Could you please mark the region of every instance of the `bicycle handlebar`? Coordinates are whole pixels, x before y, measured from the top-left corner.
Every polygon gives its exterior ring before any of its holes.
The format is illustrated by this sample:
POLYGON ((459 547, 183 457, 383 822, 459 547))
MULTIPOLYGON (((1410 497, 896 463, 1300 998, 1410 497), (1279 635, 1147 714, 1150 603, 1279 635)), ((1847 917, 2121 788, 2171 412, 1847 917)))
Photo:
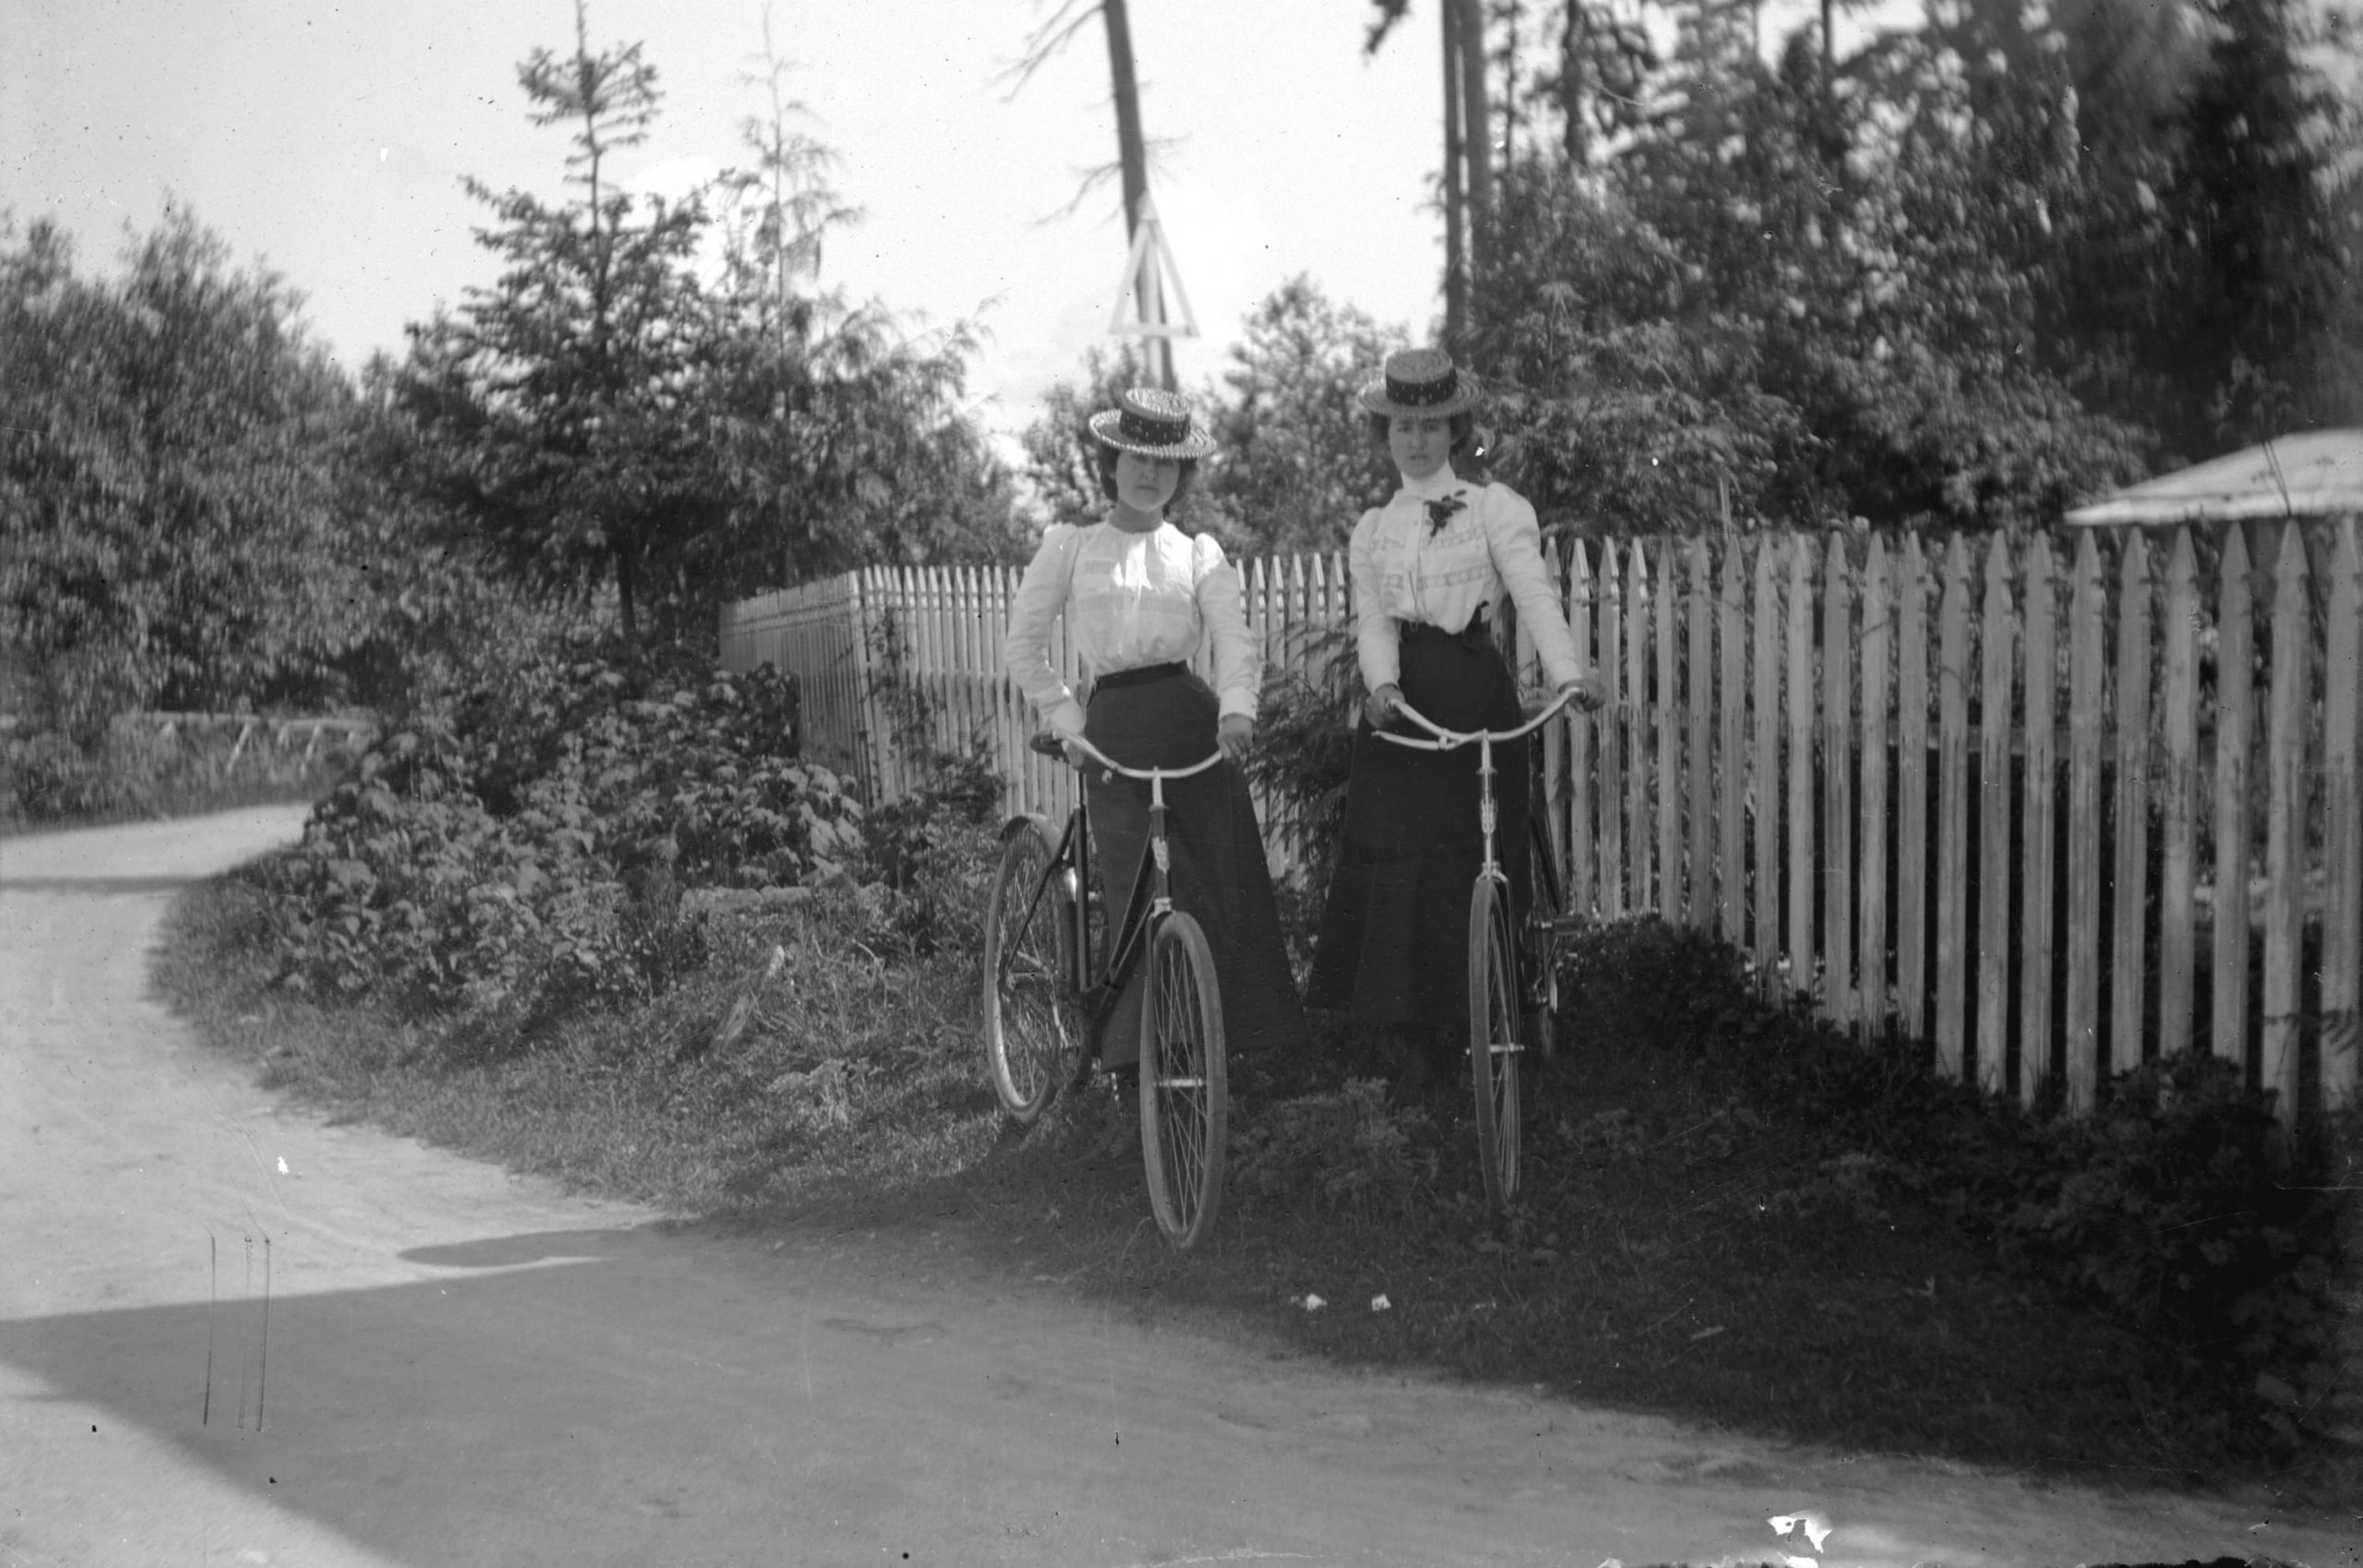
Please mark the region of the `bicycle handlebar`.
POLYGON ((1225 760, 1225 753, 1218 748, 1198 763, 1181 767, 1132 768, 1110 758, 1082 736, 1043 732, 1031 736, 1028 747, 1041 755, 1065 759, 1065 745, 1071 742, 1085 752, 1086 756, 1110 772, 1136 780, 1174 779, 1189 777, 1208 770, 1225 760))
POLYGON ((1400 736, 1380 728, 1372 731, 1384 739, 1403 747, 1443 752, 1484 739, 1498 743, 1523 737, 1565 710, 1577 696, 1573 690, 1560 692, 1524 723, 1511 729, 1455 732, 1445 729, 1398 700, 1396 712, 1420 728, 1427 730, 1433 738, 1400 736))

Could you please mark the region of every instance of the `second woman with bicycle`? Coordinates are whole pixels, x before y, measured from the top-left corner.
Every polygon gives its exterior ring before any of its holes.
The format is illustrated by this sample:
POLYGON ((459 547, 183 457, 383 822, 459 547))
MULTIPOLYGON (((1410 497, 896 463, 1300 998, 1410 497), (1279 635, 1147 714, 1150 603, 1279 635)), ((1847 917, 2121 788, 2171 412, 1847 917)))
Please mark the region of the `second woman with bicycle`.
MULTIPOLYGON (((1397 467, 1401 485, 1387 504, 1365 512, 1351 532, 1349 552, 1359 666, 1366 693, 1353 744, 1343 827, 1306 999, 1309 1006, 1342 1011, 1376 1067, 1384 1035, 1400 1040, 1404 1089, 1421 1088, 1444 1076, 1466 1042, 1469 891, 1482 855, 1475 749, 1438 753, 1385 745, 1370 732, 1396 725, 1402 704, 1455 732, 1515 727, 1524 716, 1517 679, 1496 645, 1491 618, 1505 597, 1515 605, 1552 686, 1588 708, 1599 705, 1600 687, 1586 677, 1542 557, 1535 509, 1510 487, 1463 476, 1474 447, 1474 390, 1444 351, 1416 348, 1387 356, 1384 376, 1359 394, 1373 435, 1397 467)), ((1525 741, 1496 748, 1497 843, 1526 844, 1530 796, 1525 741)), ((1523 856, 1507 856, 1513 910, 1521 916, 1531 890, 1523 856)))
MULTIPOLYGON (((1235 762, 1252 740, 1261 675, 1261 655, 1247 631, 1240 578, 1212 537, 1188 535, 1166 520, 1214 444, 1177 393, 1134 388, 1091 419, 1100 486, 1111 504, 1103 522, 1050 527, 1015 594, 1004 648, 1010 675, 1053 732, 1080 736, 1128 767, 1187 767, 1220 747, 1234 761, 1166 785, 1172 899, 1204 928, 1218 977, 1228 1048, 1234 1053, 1300 1045, 1305 1031, 1247 781, 1235 762), (1050 633, 1061 614, 1089 683, 1087 708, 1050 660, 1050 633), (1186 667, 1203 640, 1211 646, 1212 686, 1186 667)), ((1110 876, 1137 864, 1148 832, 1146 785, 1086 768, 1096 863, 1110 876)), ((1138 1059, 1141 976, 1136 971, 1100 1045, 1102 1064, 1126 1068, 1138 1059)), ((1121 901, 1126 890, 1110 885, 1103 894, 1121 901)))

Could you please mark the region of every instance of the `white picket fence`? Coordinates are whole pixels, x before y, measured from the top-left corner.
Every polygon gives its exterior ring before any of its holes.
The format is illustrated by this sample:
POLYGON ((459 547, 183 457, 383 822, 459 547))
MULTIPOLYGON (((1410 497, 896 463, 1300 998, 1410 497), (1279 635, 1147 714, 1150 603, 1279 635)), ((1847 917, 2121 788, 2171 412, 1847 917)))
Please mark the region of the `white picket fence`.
MULTIPOLYGON (((1576 908, 1610 917, 1649 913, 1711 930, 1752 954, 1768 984, 1802 991, 1842 1024, 1930 1038, 1943 1071, 2032 1103, 2051 1089, 2081 1111, 2102 1078, 2158 1054, 2201 1047, 2241 1060, 2287 1114, 2349 1102, 2357 1088, 2363 956, 2363 794, 2357 784, 2363 587, 2356 519, 2028 540, 1771 534, 1590 542, 1561 570, 1576 640, 1612 690, 1607 709, 1554 731, 1545 749, 1551 826, 1576 908)), ((996 569, 870 570, 740 603, 722 616, 723 659, 733 669, 770 662, 802 677, 807 753, 855 776, 870 800, 893 799, 909 782, 878 696, 880 639, 894 627, 902 671, 929 700, 934 745, 957 751, 978 741, 1001 760, 1014 809, 1063 812, 1072 780, 1023 747, 1033 720, 1002 668, 1002 639, 1017 573, 996 569)), ((1301 664, 1312 633, 1344 623, 1349 601, 1341 556, 1243 562, 1249 620, 1275 664, 1301 664)), ((1294 825, 1267 816, 1276 861, 1291 857, 1294 825)))

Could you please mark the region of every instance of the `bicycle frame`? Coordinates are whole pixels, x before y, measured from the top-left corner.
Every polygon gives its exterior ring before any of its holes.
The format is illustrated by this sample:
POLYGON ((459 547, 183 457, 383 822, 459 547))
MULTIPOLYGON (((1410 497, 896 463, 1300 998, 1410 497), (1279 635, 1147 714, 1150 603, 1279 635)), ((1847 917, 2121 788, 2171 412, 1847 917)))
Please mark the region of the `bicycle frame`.
POLYGON ((1065 870, 1074 878, 1072 987, 1081 999, 1086 1023, 1078 1078, 1087 1075, 1099 1055, 1105 1027, 1134 972, 1171 908, 1165 780, 1194 776, 1224 760, 1220 750, 1189 767, 1134 769, 1118 762, 1082 737, 1038 736, 1028 743, 1041 754, 1065 757, 1064 745, 1069 738, 1104 771, 1149 783, 1151 793, 1147 833, 1118 924, 1110 938, 1110 957, 1104 966, 1095 964, 1089 919, 1092 856, 1087 791, 1070 811, 1059 843, 1029 904, 1026 919, 1032 920, 1051 878, 1065 870))

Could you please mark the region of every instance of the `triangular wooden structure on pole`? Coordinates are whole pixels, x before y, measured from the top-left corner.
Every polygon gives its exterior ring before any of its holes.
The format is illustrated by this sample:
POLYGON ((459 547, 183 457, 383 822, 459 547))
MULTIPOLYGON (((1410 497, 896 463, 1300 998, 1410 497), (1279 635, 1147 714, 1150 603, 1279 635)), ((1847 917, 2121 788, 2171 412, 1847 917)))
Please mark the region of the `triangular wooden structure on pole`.
POLYGON ((1145 195, 1109 330, 1111 335, 1165 339, 1198 336, 1197 327, 1151 197, 1145 195), (1169 319, 1162 305, 1168 288, 1179 308, 1179 319, 1169 319), (1146 319, 1142 305, 1145 297, 1152 301, 1156 319, 1146 319))

